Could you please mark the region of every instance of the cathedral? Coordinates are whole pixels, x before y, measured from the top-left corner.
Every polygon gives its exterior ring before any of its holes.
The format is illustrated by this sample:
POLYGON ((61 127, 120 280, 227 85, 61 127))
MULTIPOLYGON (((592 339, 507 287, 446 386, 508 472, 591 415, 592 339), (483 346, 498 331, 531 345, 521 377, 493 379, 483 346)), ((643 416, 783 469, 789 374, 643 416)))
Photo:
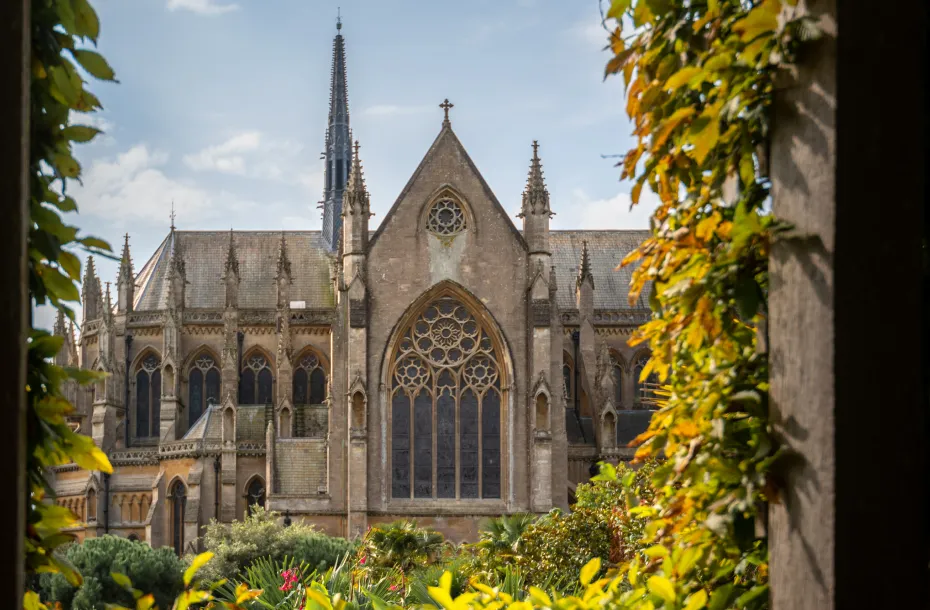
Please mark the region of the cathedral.
POLYGON ((87 261, 82 290, 83 318, 78 338, 60 316, 54 332, 66 338, 56 361, 109 374, 91 387, 65 387, 76 408, 71 427, 88 436, 110 457, 114 473, 89 472, 71 464, 52 469, 57 500, 83 518, 77 538, 114 534, 185 552, 198 550, 205 524, 243 519, 258 504, 279 513, 286 522, 303 521, 333 535, 357 537, 373 525, 410 517, 456 541, 475 540, 481 518, 520 512, 542 513, 572 505, 575 486, 588 479, 597 461, 630 459, 629 441, 646 428, 655 404, 654 383, 639 380, 649 351, 627 345, 631 332, 651 316, 644 299, 629 303, 630 270, 615 268, 648 234, 644 231, 554 231, 549 220, 558 209, 545 185, 538 145, 534 141, 517 226, 493 193, 451 126, 447 99, 440 131, 379 227, 370 226, 370 202, 357 143, 350 141, 344 38, 339 23, 333 46, 331 94, 325 150, 325 189, 322 231, 182 231, 173 226, 154 253, 136 271, 127 235, 114 292, 97 277, 92 257, 87 261))

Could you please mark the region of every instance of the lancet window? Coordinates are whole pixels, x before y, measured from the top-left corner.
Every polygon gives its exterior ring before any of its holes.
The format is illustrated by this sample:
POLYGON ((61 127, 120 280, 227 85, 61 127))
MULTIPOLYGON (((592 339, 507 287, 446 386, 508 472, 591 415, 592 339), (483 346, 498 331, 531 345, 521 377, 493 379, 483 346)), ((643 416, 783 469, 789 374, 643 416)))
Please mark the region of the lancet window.
POLYGON ((181 480, 176 480, 170 489, 171 511, 172 540, 175 551, 180 556, 184 550, 184 517, 186 505, 186 488, 184 484, 181 480))
POLYGON ((161 382, 160 359, 156 354, 149 352, 138 363, 135 375, 136 395, 136 436, 140 438, 158 436, 160 428, 160 412, 161 382))
POLYGON ((220 397, 221 375, 214 358, 209 352, 203 351, 198 354, 192 362, 188 377, 189 392, 188 401, 189 415, 188 419, 189 425, 193 425, 202 415, 210 404, 219 403, 220 397))
POLYGON ((501 360, 490 334, 463 303, 453 297, 442 297, 430 303, 403 333, 393 358, 390 380, 391 393, 392 497, 419 499, 495 499, 501 497, 501 442, 503 391, 501 360))
POLYGON ((645 381, 640 380, 642 372, 649 360, 649 355, 643 354, 636 361, 633 369, 635 394, 635 408, 642 409, 651 409, 655 408, 657 399, 656 391, 659 387, 658 375, 654 373, 650 373, 645 381))
POLYGON ((326 373, 323 364, 317 355, 311 352, 306 352, 300 356, 295 364, 293 376, 293 400, 295 405, 319 405, 325 403, 327 386, 326 373))
POLYGON ((615 353, 611 351, 611 372, 613 377, 614 389, 614 407, 621 410, 623 403, 623 383, 624 369, 623 364, 619 356, 615 353))
POLYGON ((239 389, 239 405, 261 405, 273 403, 273 387, 274 383, 273 376, 269 362, 264 354, 257 350, 248 353, 243 360, 243 365, 240 372, 239 389))
POLYGON ((254 477, 250 482, 247 488, 246 498, 247 502, 247 512, 251 515, 255 511, 256 507, 260 507, 264 508, 265 504, 265 487, 264 483, 260 477, 254 477))

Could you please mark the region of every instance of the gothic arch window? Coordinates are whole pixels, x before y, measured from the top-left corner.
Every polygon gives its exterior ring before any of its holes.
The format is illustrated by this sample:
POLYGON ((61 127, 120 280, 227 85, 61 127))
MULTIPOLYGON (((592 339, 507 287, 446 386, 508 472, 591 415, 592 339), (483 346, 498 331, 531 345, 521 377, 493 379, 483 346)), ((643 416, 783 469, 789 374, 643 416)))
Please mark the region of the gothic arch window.
POLYGON ((266 355, 259 350, 251 350, 243 360, 239 383, 239 405, 261 405, 273 403, 273 390, 274 382, 270 362, 266 355))
POLYGON ((158 436, 160 428, 160 412, 161 384, 160 358, 154 352, 146 352, 137 364, 135 376, 136 394, 136 436, 140 438, 158 436))
POLYGON ((220 399, 221 375, 214 357, 210 352, 203 350, 197 354, 191 363, 188 378, 189 393, 188 398, 188 405, 189 411, 188 422, 191 427, 204 413, 208 405, 218 403, 220 399))
POLYGON ((251 480, 248 485, 246 490, 247 514, 251 515, 258 506, 264 508, 266 495, 264 482, 259 476, 255 476, 251 480))
POLYGON ((655 408, 657 399, 656 391, 659 386, 658 376, 654 373, 650 374, 645 381, 640 381, 641 374, 647 363, 650 357, 649 354, 641 354, 636 360, 633 369, 635 394, 634 401, 634 407, 638 409, 651 409, 655 408))
POLYGON ((611 370, 613 378, 614 388, 614 405, 619 411, 623 402, 623 386, 624 366, 623 361, 621 356, 615 352, 611 350, 611 370))
POLYGON ((451 197, 446 196, 439 199, 432 204, 427 215, 426 227, 428 231, 441 238, 450 238, 465 231, 467 227, 467 221, 465 212, 461 204, 451 197))
POLYGON ((566 399, 566 407, 571 409, 574 405, 574 363, 570 356, 566 353, 563 353, 563 379, 564 391, 566 399))
POLYGON ((391 361, 389 384, 391 395, 391 482, 393 498, 427 499, 431 498, 496 499, 501 498, 501 431, 504 379, 501 356, 489 332, 468 307, 455 297, 445 296, 432 300, 402 332, 391 361))
POLYGON ((186 488, 184 484, 181 480, 176 480, 171 487, 169 495, 171 506, 171 520, 172 540, 175 551, 179 555, 183 554, 184 542, 184 516, 186 504, 186 488))
POLYGON ((92 487, 87 493, 85 521, 92 522, 97 520, 97 503, 96 492, 92 487))
POLYGON ((293 389, 293 400, 295 405, 315 405, 324 404, 326 398, 327 382, 324 365, 320 357, 315 353, 308 350, 301 354, 297 359, 295 363, 292 383, 293 389))

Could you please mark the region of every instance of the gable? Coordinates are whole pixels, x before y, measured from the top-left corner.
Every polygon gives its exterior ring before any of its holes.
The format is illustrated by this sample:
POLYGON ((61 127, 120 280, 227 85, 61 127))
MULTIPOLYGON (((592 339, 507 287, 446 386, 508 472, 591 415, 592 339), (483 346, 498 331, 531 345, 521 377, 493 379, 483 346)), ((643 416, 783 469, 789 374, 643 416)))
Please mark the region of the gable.
POLYGON ((489 223, 498 223, 508 229, 514 241, 526 250, 525 240, 482 176, 462 144, 448 124, 444 126, 370 240, 372 249, 384 234, 402 230, 412 231, 423 230, 423 221, 426 215, 425 207, 433 202, 447 189, 464 201, 474 219, 478 223, 477 230, 489 223), (414 219, 412 227, 409 221, 414 219))

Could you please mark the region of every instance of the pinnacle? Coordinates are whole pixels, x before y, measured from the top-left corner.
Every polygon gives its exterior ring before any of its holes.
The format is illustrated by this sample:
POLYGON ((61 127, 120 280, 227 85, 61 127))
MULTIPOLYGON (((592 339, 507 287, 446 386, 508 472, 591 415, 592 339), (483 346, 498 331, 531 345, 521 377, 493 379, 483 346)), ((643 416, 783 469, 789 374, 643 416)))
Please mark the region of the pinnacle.
POLYGON ((549 194, 544 181, 543 172, 541 165, 541 161, 538 154, 538 141, 533 140, 533 156, 531 160, 526 186, 523 195, 523 202, 520 215, 522 217, 528 214, 551 214, 549 199, 549 194))
POLYGON ((285 274, 289 276, 291 272, 291 264, 288 258, 286 240, 284 231, 282 231, 277 264, 277 278, 281 278, 285 274))
POLYGON ((579 273, 577 282, 579 286, 587 280, 590 280, 593 287, 593 274, 591 268, 590 258, 588 248, 587 241, 585 240, 582 247, 581 262, 579 269, 579 273))
POLYGON ((122 252, 118 280, 118 282, 123 281, 133 281, 133 268, 129 244, 129 234, 126 232, 122 252))
POLYGON ((226 261, 225 262, 225 270, 228 275, 231 271, 238 276, 239 270, 239 265, 235 243, 233 230, 230 228, 229 239, 229 244, 226 261))

